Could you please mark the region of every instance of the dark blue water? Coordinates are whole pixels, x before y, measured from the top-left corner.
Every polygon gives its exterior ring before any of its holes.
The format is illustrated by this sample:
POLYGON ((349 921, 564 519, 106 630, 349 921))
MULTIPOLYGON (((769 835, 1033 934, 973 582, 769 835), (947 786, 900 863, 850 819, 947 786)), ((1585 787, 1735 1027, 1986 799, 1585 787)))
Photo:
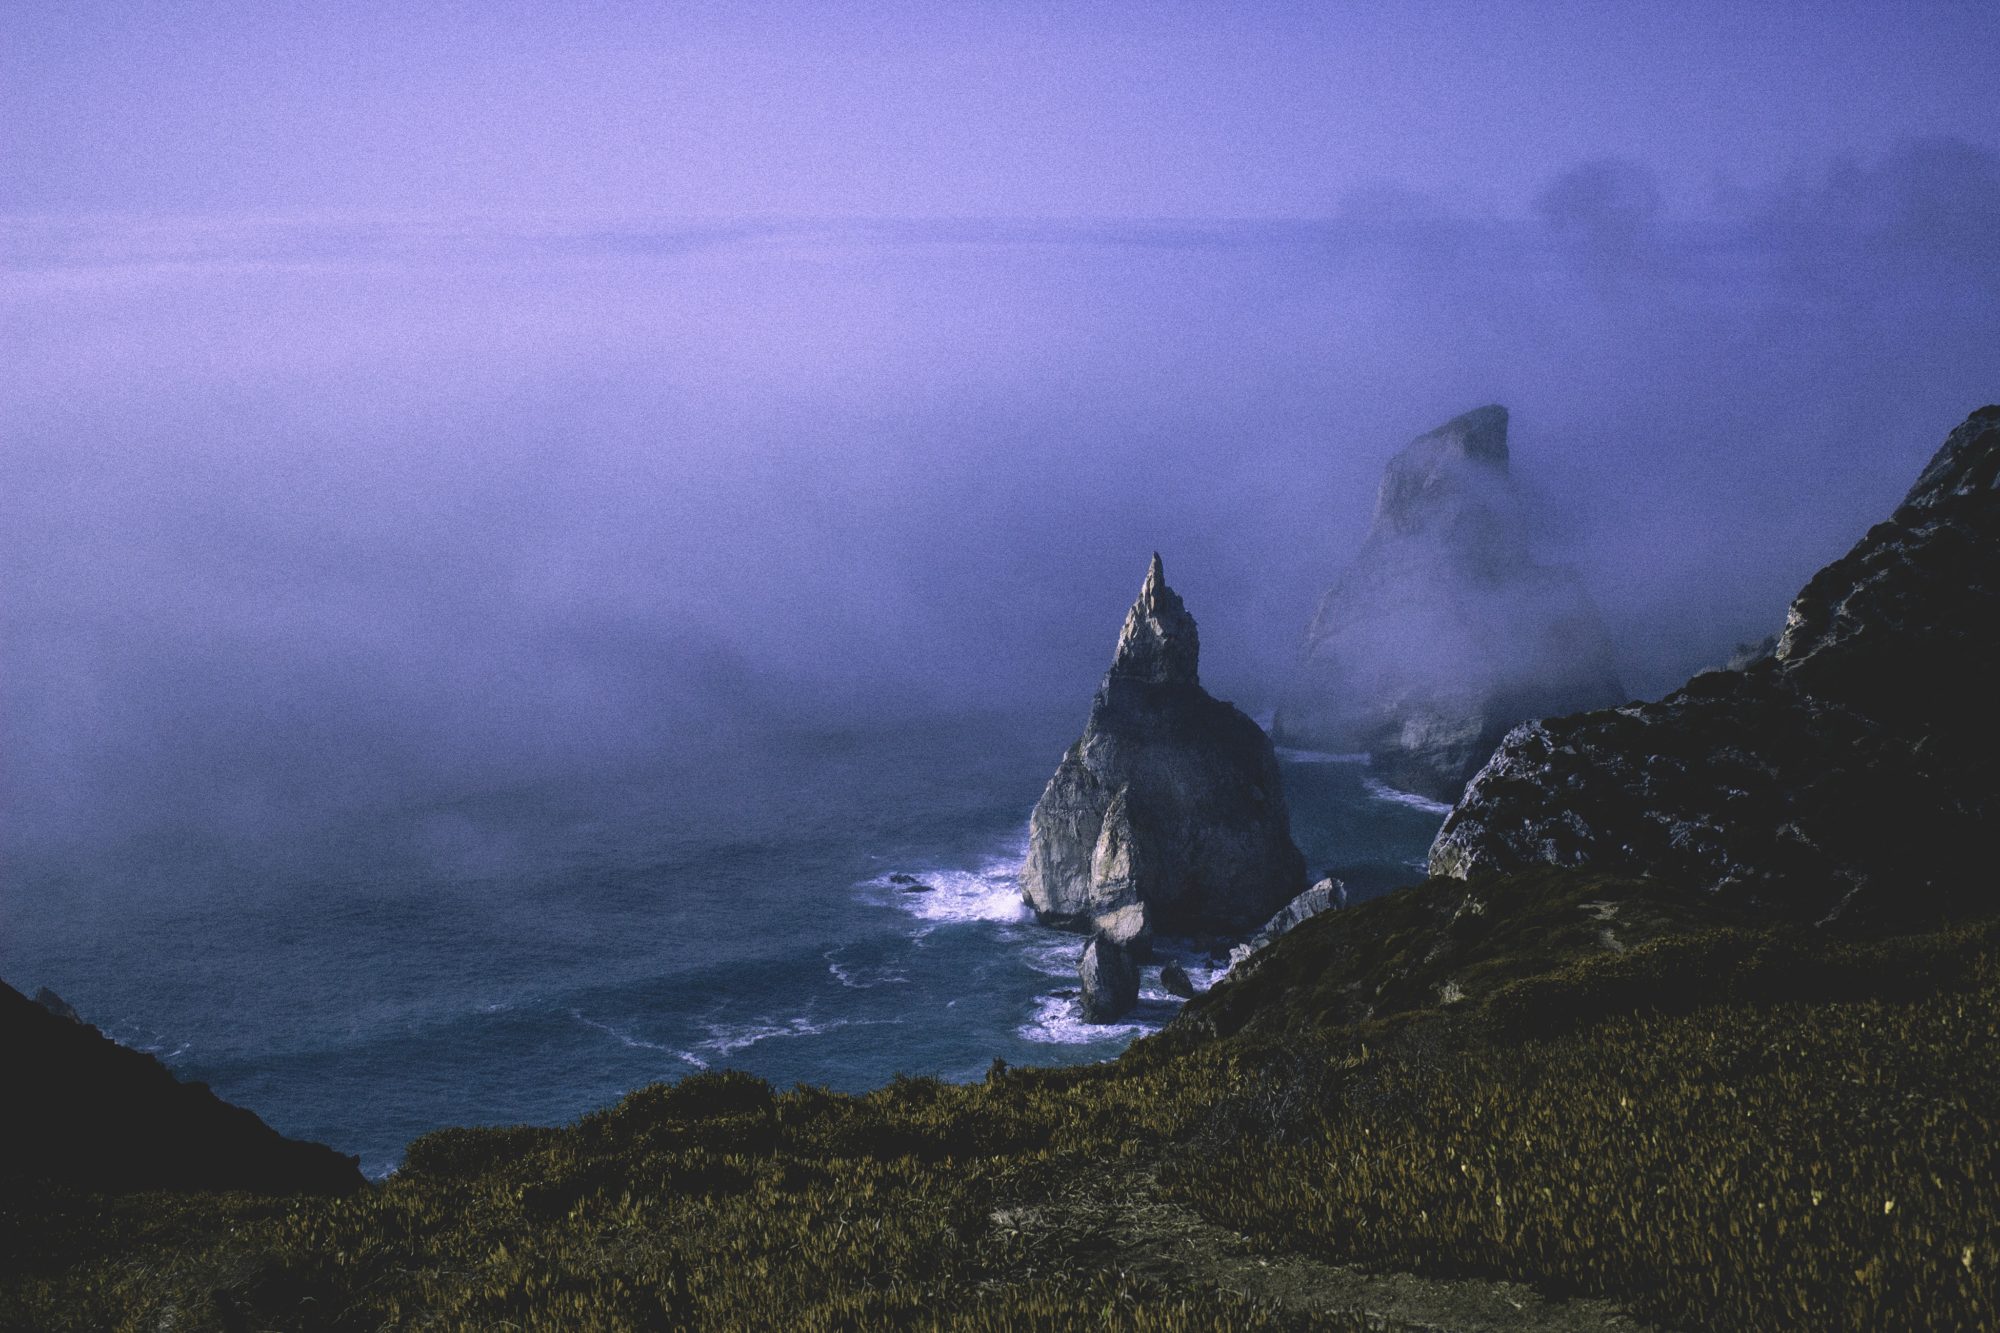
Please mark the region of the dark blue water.
MULTIPOLYGON (((0 974, 17 987, 52 986, 98 1026, 259 1113, 280 1130, 359 1153, 371 1174, 391 1169, 409 1138, 444 1125, 567 1121, 646 1083, 728 1065, 774 1080, 862 1090, 901 1072, 971 1080, 993 1062, 1053 1064, 1104 1059, 1172 1015, 1152 969, 1134 1021, 1099 1028, 1078 1021, 1071 995, 1079 940, 1032 924, 1014 886, 1031 806, 1082 718, 1066 712, 769 735, 724 754, 597 777, 493 790, 277 837, 157 836, 95 856, 16 858, 8 869, 0 974)), ((1296 837, 1314 874, 1332 870, 1363 896, 1412 879, 1442 811, 1383 790, 1360 764, 1291 755, 1284 766, 1296 837)))

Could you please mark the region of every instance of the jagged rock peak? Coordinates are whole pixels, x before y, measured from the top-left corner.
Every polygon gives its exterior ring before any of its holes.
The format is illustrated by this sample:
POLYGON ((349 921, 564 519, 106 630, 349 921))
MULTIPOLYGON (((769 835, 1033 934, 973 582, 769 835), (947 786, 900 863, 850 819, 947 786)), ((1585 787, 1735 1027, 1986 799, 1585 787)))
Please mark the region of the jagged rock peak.
POLYGON ((1109 943, 1143 958, 1152 934, 1231 933, 1251 927, 1304 887, 1304 860, 1291 841, 1282 781, 1271 740, 1246 714, 1202 690, 1197 678, 1198 643, 1195 622, 1166 581, 1156 553, 1143 588, 1125 620, 1114 662, 1094 695, 1081 737, 1065 752, 1031 816, 1028 854, 1021 871, 1022 895, 1045 924, 1094 931, 1109 943))
POLYGON ((1989 865, 2000 806, 2000 616, 2000 408, 1986 407, 1954 429, 1895 512, 1812 578, 1794 599, 1775 647, 1756 645, 1728 669, 1701 673, 1661 700, 1539 720, 1513 730, 1469 784, 1430 850, 1430 872, 1462 878, 1550 864, 1701 887, 1752 909, 1854 929, 1909 930, 1994 910, 1989 865))
POLYGON ((1383 473, 1372 527, 1358 552, 1321 599, 1273 722, 1274 737, 1285 746, 1345 753, 1369 752, 1382 781, 1444 801, 1454 800, 1511 727, 1526 719, 1623 701, 1610 635, 1577 571, 1541 559, 1535 545, 1544 526, 1509 472, 1508 410, 1493 404, 1472 410, 1407 443, 1391 457, 1383 473))
MULTIPOLYGON (((2000 405, 1977 410, 1949 434, 1887 523, 1877 526, 1846 556, 1819 571, 1792 602, 1772 656, 1788 669, 1809 668, 1810 659, 1830 653, 1839 656, 1852 649, 1857 636, 1880 638, 1911 621, 1937 616, 1920 598, 1935 598, 1934 584, 1969 586, 1968 542, 1991 539, 1993 493, 2000 488, 2000 405), (1932 552, 1922 565, 1908 559, 1912 551, 1932 552), (1941 540, 1953 532, 1963 533, 1957 540, 1941 540)), ((1975 620, 1988 617, 1987 603, 1965 615, 1975 620)))
POLYGON ((1896 518, 1903 519, 1907 513, 1934 507, 1947 497, 2000 488, 2000 425, 2000 405, 1987 405, 1970 414, 1965 422, 1953 430, 1931 459, 1903 501, 1896 518))
POLYGON ((1490 404, 1470 411, 1411 441, 1389 460, 1379 489, 1374 523, 1378 535, 1413 532, 1425 526, 1440 508, 1450 511, 1470 498, 1461 494, 1468 484, 1483 490, 1482 483, 1468 479, 1481 476, 1499 481, 1506 476, 1509 461, 1507 408, 1490 404))
POLYGON ((1143 588, 1128 613, 1118 640, 1110 675, 1159 684, 1198 684, 1199 639, 1196 623, 1180 596, 1166 583, 1160 554, 1154 552, 1143 588))
POLYGON ((1471 460, 1506 465, 1509 459, 1507 437, 1509 414, 1505 405, 1490 404, 1466 412, 1414 441, 1407 452, 1423 448, 1454 454, 1471 460))

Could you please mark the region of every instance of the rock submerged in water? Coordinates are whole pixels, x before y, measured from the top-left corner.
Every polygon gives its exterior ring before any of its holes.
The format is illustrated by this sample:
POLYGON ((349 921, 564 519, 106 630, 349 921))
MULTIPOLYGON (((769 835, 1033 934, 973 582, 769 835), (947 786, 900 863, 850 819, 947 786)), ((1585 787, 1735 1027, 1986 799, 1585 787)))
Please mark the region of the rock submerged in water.
POLYGON ((1110 669, 1095 695, 1083 734, 1064 756, 1031 816, 1029 854, 1020 874, 1024 898, 1043 923, 1098 932, 1143 955, 1153 934, 1230 933, 1248 929, 1304 885, 1304 860, 1291 841, 1286 803, 1272 742, 1249 717, 1203 690, 1198 681, 1198 636, 1195 621, 1166 580, 1156 553, 1139 596, 1127 615, 1110 669))
POLYGON ((1874 527, 1844 557, 1818 572, 1794 600, 1776 644, 1751 646, 1733 669, 1702 673, 1663 700, 1530 723, 1514 730, 1470 784, 1430 850, 1430 872, 1461 878, 1546 864, 1649 876, 1717 892, 1794 918, 1910 928, 1991 907, 1990 878, 1975 871, 1991 859, 1992 833, 2000 819, 2000 527, 2000 407, 1986 407, 1953 431, 1888 521, 1874 527))
POLYGON ((1505 733, 1524 719, 1619 703, 1626 699, 1614 669, 1611 642, 1594 605, 1573 570, 1541 562, 1533 549, 1534 523, 1510 474, 1506 408, 1478 408, 1415 440, 1388 462, 1371 529, 1357 557, 1320 602, 1273 725, 1273 735, 1286 746, 1368 755, 1389 785, 1443 801, 1454 801, 1505 733))
POLYGON ((1175 962, 1169 962, 1162 967, 1161 976, 1162 987, 1169 993, 1184 1000, 1194 999, 1197 993, 1191 978, 1183 966, 1175 962))
POLYGON ((1126 946, 1099 931, 1087 944, 1079 961, 1080 1007, 1085 1021, 1093 1023, 1109 1023, 1128 1013, 1136 1006, 1139 992, 1139 969, 1137 960, 1126 946))

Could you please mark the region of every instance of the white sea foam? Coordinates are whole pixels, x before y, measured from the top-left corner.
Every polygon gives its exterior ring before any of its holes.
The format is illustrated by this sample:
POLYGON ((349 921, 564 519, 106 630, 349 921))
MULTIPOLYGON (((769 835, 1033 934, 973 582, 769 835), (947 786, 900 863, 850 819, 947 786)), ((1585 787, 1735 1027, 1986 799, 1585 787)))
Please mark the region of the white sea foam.
POLYGON ((885 874, 865 882, 863 886, 871 900, 892 905, 921 920, 934 923, 987 922, 1015 923, 1029 920, 1031 915, 1022 897, 1017 873, 1026 853, 1025 837, 1019 846, 1002 855, 986 858, 974 868, 930 867, 896 871, 928 889, 892 882, 893 874, 885 874))
POLYGON ((612 1025, 586 1017, 580 1011, 571 1010, 572 1017, 585 1026, 607 1034, 628 1048, 641 1049, 670 1054, 699 1069, 708 1069, 708 1063, 693 1053, 667 1045, 648 1041, 634 1036, 612 1025))
POLYGON ((1078 966, 1085 942, 1082 936, 1065 936, 1055 941, 1035 944, 1023 950, 1023 956, 1029 967, 1042 975, 1075 979, 1078 973, 1078 966))
POLYGON ((1371 761, 1367 753, 1328 752, 1280 747, 1275 747, 1276 756, 1283 761, 1299 764, 1353 764, 1366 765, 1371 761))
MULTIPOLYGON (((1183 1001, 1163 988, 1160 979, 1164 962, 1178 961, 1197 990, 1204 989, 1227 970, 1226 965, 1211 966, 1207 955, 1175 946, 1162 946, 1163 962, 1141 968, 1141 999, 1161 1004, 1178 1005, 1183 1001)), ((1023 959, 1032 970, 1050 977, 1077 980, 1079 962, 1085 941, 1082 936, 1069 935, 1053 942, 1036 944, 1022 951, 1023 959)))
POLYGON ((848 1027, 901 1024, 902 1019, 832 1019, 817 1023, 801 1015, 783 1022, 764 1020, 738 1025, 710 1024, 707 1029, 711 1035, 709 1040, 697 1044, 697 1049, 725 1056, 770 1039, 809 1037, 848 1027))
POLYGON ((869 969, 849 966, 842 963, 837 958, 838 950, 829 950, 821 956, 828 961, 828 970, 842 986, 853 989, 871 989, 879 986, 908 983, 908 976, 898 969, 887 967, 869 969))
POLYGON ((735 1026, 709 1025, 710 1039, 699 1044, 700 1048, 726 1055, 773 1038, 793 1038, 820 1034, 844 1024, 837 1020, 822 1024, 815 1024, 801 1016, 784 1023, 759 1023, 735 1026))
POLYGON ((1044 995, 1037 1000, 1035 1013, 1031 1020, 1017 1029, 1017 1035, 1027 1041, 1069 1045, 1127 1041, 1157 1030, 1158 1024, 1143 1022, 1096 1024, 1084 1021, 1077 999, 1072 995, 1044 995))
MULTIPOLYGON (((1180 963, 1193 988, 1199 993, 1211 987, 1227 970, 1227 964, 1210 965, 1205 954, 1198 955, 1176 952, 1167 960, 1180 963)), ((1142 968, 1140 1000, 1179 1007, 1185 1003, 1184 999, 1167 991, 1161 980, 1163 965, 1142 968)))
MULTIPOLYGON (((1227 962, 1212 965, 1206 962, 1196 963, 1181 960, 1183 968, 1193 989, 1199 994, 1210 988, 1229 971, 1227 962)), ((1148 968, 1142 971, 1142 982, 1140 994, 1142 1000, 1178 1006, 1185 1003, 1184 999, 1165 990, 1160 980, 1160 970, 1148 968)))
POLYGON ((1184 967, 1194 988, 1199 993, 1204 992, 1225 976, 1229 969, 1229 964, 1225 961, 1214 965, 1188 966, 1184 967))
POLYGON ((184 1040, 173 1046, 174 1040, 156 1031, 149 1031, 127 1021, 102 1026, 102 1030, 119 1044, 167 1062, 187 1053, 192 1044, 184 1040))
POLYGON ((1435 815, 1442 816, 1448 814, 1452 808, 1450 804, 1442 803, 1420 795, 1395 789, 1375 779, 1366 779, 1363 784, 1366 791, 1376 799, 1403 805, 1435 815))

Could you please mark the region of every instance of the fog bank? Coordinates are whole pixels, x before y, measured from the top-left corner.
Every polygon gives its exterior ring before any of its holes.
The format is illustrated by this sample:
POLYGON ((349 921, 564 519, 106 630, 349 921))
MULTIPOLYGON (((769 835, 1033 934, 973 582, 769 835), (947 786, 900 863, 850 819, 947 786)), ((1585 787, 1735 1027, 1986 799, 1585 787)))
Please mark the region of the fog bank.
POLYGON ((1493 216, 1393 190, 1353 196, 1323 219, 1292 222, 697 223, 634 218, 180 220, 17 216, 0 224, 0 523, 5 837, 18 847, 96 838, 179 820, 253 829, 363 803, 729 747, 761 725, 852 725, 939 709, 1084 704, 1155 548, 1202 626, 1204 678, 1218 694, 1259 706, 1287 667, 1317 596, 1364 536, 1383 461, 1411 437, 1480 402, 1511 408, 1513 469, 1536 490, 1554 551, 1578 564, 1612 626, 1626 685, 1649 694, 1775 628, 1791 592, 1889 510, 1951 425, 2000 393, 2000 162, 1968 143, 1925 139, 1698 201, 1678 199, 1640 163, 1591 160, 1537 184, 1525 214, 1493 216))

